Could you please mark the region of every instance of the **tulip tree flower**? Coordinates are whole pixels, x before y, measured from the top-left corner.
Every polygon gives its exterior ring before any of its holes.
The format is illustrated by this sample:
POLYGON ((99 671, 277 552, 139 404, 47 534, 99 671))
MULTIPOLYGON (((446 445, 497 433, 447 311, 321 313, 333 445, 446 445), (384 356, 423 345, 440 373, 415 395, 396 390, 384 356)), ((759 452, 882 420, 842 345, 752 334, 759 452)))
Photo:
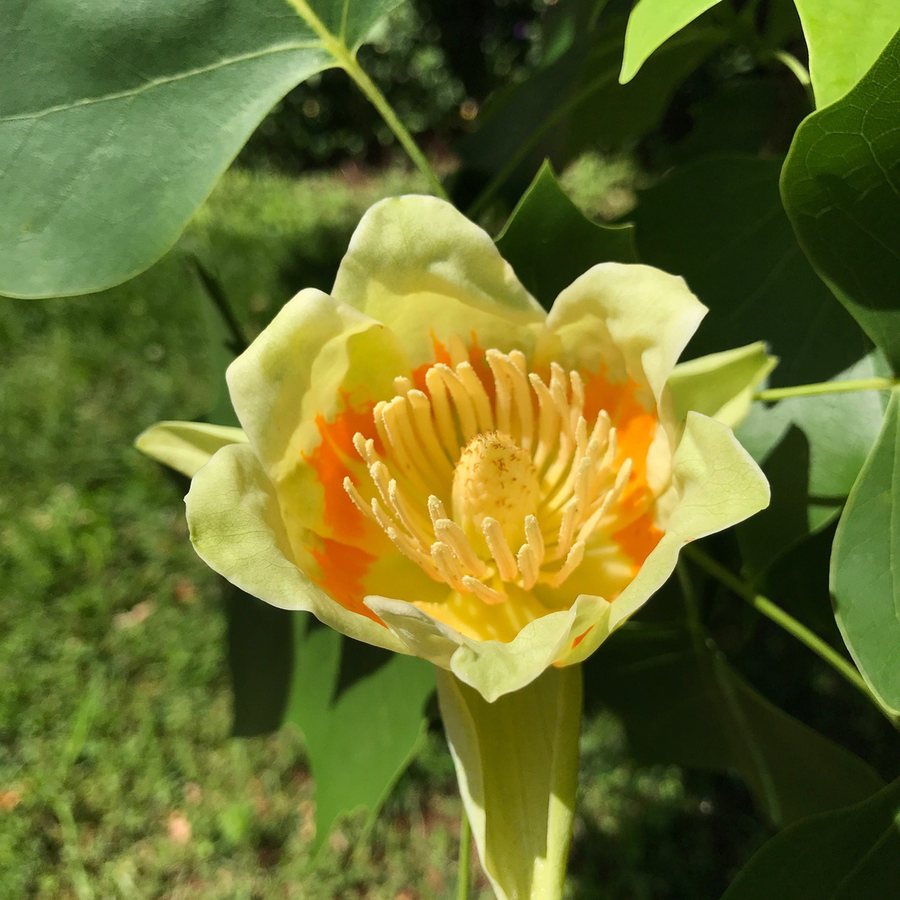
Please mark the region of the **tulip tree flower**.
POLYGON ((580 663, 641 607, 671 574, 683 544, 733 525, 768 505, 767 480, 727 427, 747 411, 754 387, 773 365, 760 344, 675 366, 706 311, 681 279, 644 265, 601 264, 584 273, 557 297, 548 315, 524 288, 487 234, 442 200, 409 195, 379 202, 361 219, 330 294, 307 288, 292 299, 226 373, 231 397, 243 430, 165 422, 141 436, 142 450, 194 476, 186 502, 191 539, 201 558, 241 589, 281 608, 305 610, 350 637, 436 664, 440 702, 463 797, 484 867, 499 898, 560 897, 574 805, 580 711, 580 663))

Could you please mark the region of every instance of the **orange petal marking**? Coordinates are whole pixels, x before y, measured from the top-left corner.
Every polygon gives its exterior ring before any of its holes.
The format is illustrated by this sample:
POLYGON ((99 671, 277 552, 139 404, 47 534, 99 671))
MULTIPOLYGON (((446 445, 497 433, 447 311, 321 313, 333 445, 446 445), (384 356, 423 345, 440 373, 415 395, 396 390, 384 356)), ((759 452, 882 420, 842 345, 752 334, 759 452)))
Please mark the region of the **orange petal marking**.
POLYGON ((310 548, 311 554, 319 565, 321 572, 320 576, 314 579, 331 597, 347 610, 367 617, 383 625, 382 620, 369 609, 363 602, 366 591, 362 581, 376 557, 358 548, 329 539, 321 539, 321 547, 310 548))
POLYGON ((652 499, 647 480, 647 455, 658 426, 656 414, 645 409, 637 397, 638 385, 630 378, 624 382, 614 383, 609 380, 604 370, 595 373, 582 372, 585 385, 585 417, 591 422, 601 410, 606 410, 616 428, 619 460, 630 458, 633 466, 631 476, 618 505, 625 517, 631 522, 613 534, 613 538, 632 562, 632 567, 635 574, 664 534, 655 524, 652 511, 647 508, 652 499))
POLYGON ((377 557, 343 540, 364 544, 374 549, 384 545, 384 535, 355 506, 342 486, 344 478, 353 475, 359 465, 353 443, 353 436, 357 432, 373 439, 378 450, 383 450, 371 415, 375 404, 369 401, 353 406, 347 393, 342 391, 343 410, 330 421, 320 412, 315 421, 321 440, 311 454, 304 456, 304 461, 315 470, 323 490, 323 521, 328 530, 342 540, 320 537, 320 546, 309 548, 321 571, 314 580, 346 609, 384 623, 361 602, 366 593, 362 580, 377 557))

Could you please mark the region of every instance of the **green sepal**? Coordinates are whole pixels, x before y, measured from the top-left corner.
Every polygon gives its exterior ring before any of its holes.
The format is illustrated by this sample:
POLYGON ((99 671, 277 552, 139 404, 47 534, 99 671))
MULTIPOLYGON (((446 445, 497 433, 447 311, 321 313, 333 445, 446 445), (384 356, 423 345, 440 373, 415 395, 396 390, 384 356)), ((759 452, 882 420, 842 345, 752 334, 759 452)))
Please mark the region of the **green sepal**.
POLYGON ((578 745, 582 705, 582 678, 580 665, 559 668, 551 667, 529 685, 488 704, 479 693, 442 668, 436 671, 440 707, 458 778, 461 795, 485 872, 499 900, 555 900, 562 897, 577 789, 578 745))
POLYGON ((145 455, 190 478, 205 465, 216 451, 229 444, 246 442, 247 438, 240 428, 195 422, 163 421, 148 428, 135 439, 135 447, 145 455))

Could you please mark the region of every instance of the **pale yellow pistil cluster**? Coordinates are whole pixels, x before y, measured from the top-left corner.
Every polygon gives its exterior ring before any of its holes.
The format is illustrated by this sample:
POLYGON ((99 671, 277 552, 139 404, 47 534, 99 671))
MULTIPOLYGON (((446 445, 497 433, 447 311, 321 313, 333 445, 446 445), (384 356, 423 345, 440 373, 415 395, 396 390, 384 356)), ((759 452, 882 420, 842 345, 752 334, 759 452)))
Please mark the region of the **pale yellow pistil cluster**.
POLYGON ((377 404, 372 414, 384 453, 377 453, 374 441, 356 433, 353 443, 367 466, 374 488, 369 500, 348 477, 343 485, 357 507, 379 524, 398 549, 434 579, 491 604, 506 601, 508 583, 529 591, 538 583, 558 588, 582 561, 589 540, 603 526, 629 478, 632 460, 617 461, 616 431, 604 411, 590 424, 584 416, 585 389, 580 375, 553 363, 548 383, 527 369, 524 353, 490 350, 485 354, 493 380, 493 399, 466 356, 460 341, 450 345, 454 366, 436 364, 426 371, 426 393, 404 378, 395 380, 395 397, 377 404))

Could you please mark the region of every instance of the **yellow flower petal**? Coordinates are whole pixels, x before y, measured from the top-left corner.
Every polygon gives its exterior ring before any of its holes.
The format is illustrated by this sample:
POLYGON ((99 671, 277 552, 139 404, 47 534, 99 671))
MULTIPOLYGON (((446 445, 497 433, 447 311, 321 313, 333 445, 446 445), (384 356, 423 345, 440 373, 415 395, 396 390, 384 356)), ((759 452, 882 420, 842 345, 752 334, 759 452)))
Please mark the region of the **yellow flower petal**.
POLYGON ((242 590, 277 607, 310 611, 322 622, 354 638, 398 652, 408 652, 406 645, 387 628, 370 617, 346 609, 312 580, 309 573, 318 570, 315 562, 302 546, 292 544, 282 516, 275 490, 251 446, 247 444, 231 444, 219 450, 195 476, 185 502, 192 543, 207 564, 242 590))
POLYGON ((512 268, 501 257, 490 237, 446 202, 433 197, 411 195, 381 201, 368 210, 358 226, 339 269, 332 293, 337 299, 386 324, 404 346, 414 367, 435 361, 434 345, 447 346, 452 335, 463 338, 469 346, 474 333, 482 349, 494 348, 506 351, 516 348, 531 351, 537 330, 545 319, 545 312, 517 280, 512 268))
POLYGON ((685 544, 733 526, 768 506, 771 492, 764 474, 726 426, 715 420, 690 411, 673 463, 673 483, 670 495, 664 499, 672 508, 665 534, 647 558, 634 578, 611 605, 609 619, 592 628, 558 660, 566 664, 580 662, 592 653, 610 633, 626 621, 660 588, 673 572, 680 550, 685 544))

